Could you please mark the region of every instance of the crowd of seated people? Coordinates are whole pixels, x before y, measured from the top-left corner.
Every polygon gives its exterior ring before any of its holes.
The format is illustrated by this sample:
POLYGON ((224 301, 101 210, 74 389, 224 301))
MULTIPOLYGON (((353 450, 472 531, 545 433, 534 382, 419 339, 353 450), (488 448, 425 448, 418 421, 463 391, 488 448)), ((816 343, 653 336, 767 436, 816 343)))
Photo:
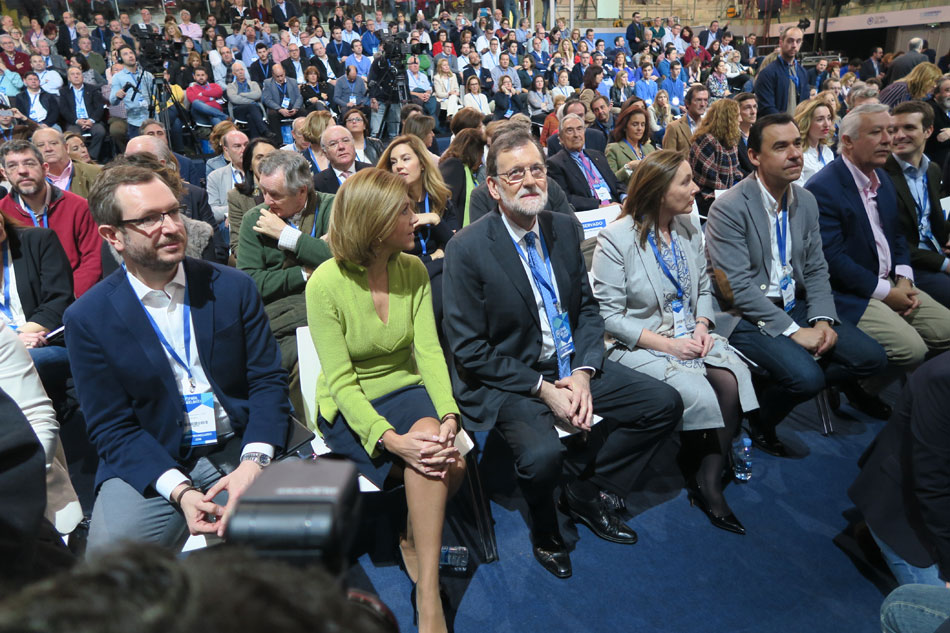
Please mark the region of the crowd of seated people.
MULTIPOLYGON (((187 10, 154 25, 149 15, 90 13, 94 29, 67 14, 17 41, 12 20, 0 22, 0 132, 2 287, 0 334, 37 376, 56 413, 78 408, 99 461, 88 542, 89 557, 126 538, 179 547, 185 534, 224 533, 234 504, 270 462, 286 455, 292 413, 380 488, 405 485, 408 521, 398 540, 422 631, 445 630, 438 561, 446 502, 465 478, 462 432, 496 430, 512 450, 514 472, 529 509, 530 549, 542 567, 561 579, 572 574, 571 557, 559 529, 558 509, 608 542, 630 545, 638 540, 623 500, 642 487, 641 475, 663 441, 677 434, 687 494, 716 527, 739 534, 756 529, 733 513, 722 489, 732 443, 745 420, 753 446, 777 457, 790 456, 779 427, 795 407, 824 391, 877 419, 894 413, 880 393, 950 347, 950 225, 940 200, 950 192, 950 82, 914 37, 903 54, 801 66, 802 29, 786 27, 772 56, 757 55, 754 35, 737 40, 715 22, 703 30, 639 18, 613 43, 522 20, 511 30, 500 10, 471 24, 463 15, 365 16, 341 5, 325 23, 285 0, 262 15, 234 0, 195 23, 187 10), (393 99, 382 36, 401 32, 416 46, 404 59, 409 102, 393 99), (150 31, 176 53, 164 72, 169 100, 158 104, 142 41, 150 31), (322 366, 315 394, 302 393, 296 330, 308 326, 322 366), (609 212, 607 227, 587 241, 577 213, 609 212), (560 440, 556 427, 571 428, 589 441, 560 440), (211 157, 188 143, 191 134, 208 141, 211 157), (313 419, 303 419, 307 396, 317 398, 313 419)), ((927 512, 907 518, 921 543, 907 544, 869 499, 865 511, 875 539, 898 578, 944 582, 946 537, 927 512)), ((50 466, 57 458, 56 426, 33 394, 28 410, 50 466)), ((60 497, 47 515, 62 535, 74 531, 74 494, 59 470, 60 497)), ((925 385, 911 378, 908 398, 928 398, 925 385)), ((893 437, 914 425, 911 404, 893 437)), ((934 363, 935 381, 946 380, 945 363, 934 363)), ((860 478, 850 494, 865 499, 860 478)))

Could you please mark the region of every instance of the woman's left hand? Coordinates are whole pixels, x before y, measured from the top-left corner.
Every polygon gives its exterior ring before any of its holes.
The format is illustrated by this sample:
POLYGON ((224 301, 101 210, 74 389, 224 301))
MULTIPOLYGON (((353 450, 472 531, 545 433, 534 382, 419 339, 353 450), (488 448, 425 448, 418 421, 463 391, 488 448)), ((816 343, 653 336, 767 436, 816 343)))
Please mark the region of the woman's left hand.
POLYGON ((431 259, 434 260, 440 259, 444 258, 444 253, 443 249, 440 248, 430 254, 431 259))
POLYGON ((417 214, 416 213, 417 225, 426 225, 437 226, 441 221, 441 216, 435 213, 430 212, 417 214))
POLYGON ((712 347, 714 342, 708 331, 707 326, 702 322, 698 322, 694 331, 693 339, 702 346, 702 351, 700 357, 704 357, 708 354, 712 347))

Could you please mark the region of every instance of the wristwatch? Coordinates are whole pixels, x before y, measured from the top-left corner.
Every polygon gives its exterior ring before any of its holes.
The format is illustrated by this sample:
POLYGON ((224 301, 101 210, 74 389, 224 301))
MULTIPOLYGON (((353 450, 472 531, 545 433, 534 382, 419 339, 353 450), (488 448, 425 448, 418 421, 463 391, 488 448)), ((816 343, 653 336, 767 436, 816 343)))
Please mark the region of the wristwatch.
POLYGON ((253 462, 263 469, 265 468, 271 463, 272 459, 269 455, 259 452, 248 452, 241 457, 241 463, 248 461, 253 462))

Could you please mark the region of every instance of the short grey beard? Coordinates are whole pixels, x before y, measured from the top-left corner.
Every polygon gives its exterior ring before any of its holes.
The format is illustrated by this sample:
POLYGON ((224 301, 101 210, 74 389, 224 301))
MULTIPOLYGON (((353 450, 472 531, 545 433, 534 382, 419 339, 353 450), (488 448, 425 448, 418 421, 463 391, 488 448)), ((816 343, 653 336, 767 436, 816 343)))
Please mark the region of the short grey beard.
POLYGON ((535 191, 541 195, 536 208, 530 208, 519 202, 519 196, 509 197, 503 190, 499 188, 499 194, 502 202, 506 209, 518 215, 526 217, 534 217, 540 214, 547 203, 547 193, 535 185, 532 190, 526 190, 523 186, 519 193, 531 192, 529 193, 535 193, 535 191))

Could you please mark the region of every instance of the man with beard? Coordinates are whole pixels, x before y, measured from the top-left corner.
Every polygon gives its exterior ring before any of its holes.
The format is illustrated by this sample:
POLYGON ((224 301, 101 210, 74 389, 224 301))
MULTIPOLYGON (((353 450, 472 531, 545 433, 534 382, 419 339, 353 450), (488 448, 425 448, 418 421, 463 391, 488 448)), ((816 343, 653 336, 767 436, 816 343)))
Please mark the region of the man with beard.
POLYGON ((604 359, 604 325, 589 285, 580 246, 583 229, 570 215, 543 211, 548 195, 543 149, 528 131, 513 130, 494 138, 487 159, 488 186, 499 209, 460 231, 446 247, 444 275, 445 332, 454 362, 451 369, 456 400, 475 431, 497 427, 512 448, 519 482, 529 507, 533 553, 544 568, 561 579, 571 575, 571 560, 558 528, 554 491, 566 473, 561 502, 572 518, 587 525, 598 536, 614 543, 634 544, 638 535, 624 523, 625 501, 661 441, 670 433, 682 415, 682 402, 677 392, 666 384, 604 359), (558 440, 557 424, 582 432, 583 442, 558 440), (594 413, 604 419, 594 426, 594 413))
POLYGON ((55 232, 68 257, 73 274, 74 292, 78 298, 99 280, 101 273, 101 242, 90 214, 86 200, 72 193, 63 190, 48 181, 48 166, 37 148, 26 140, 12 140, 0 146, 0 164, 4 178, 11 183, 12 191, 0 201, 0 212, 9 220, 23 226, 38 226, 51 229, 55 232))
POLYGON ((280 368, 278 351, 253 282, 235 270, 184 256, 187 237, 178 199, 156 173, 138 166, 116 166, 105 170, 89 196, 99 233, 122 257, 124 265, 72 306, 65 315, 67 348, 89 434, 101 458, 96 478, 98 493, 93 512, 87 554, 94 556, 122 541, 153 542, 172 548, 180 547, 187 533, 224 535, 229 515, 241 495, 284 446, 289 420, 286 374, 280 368))

